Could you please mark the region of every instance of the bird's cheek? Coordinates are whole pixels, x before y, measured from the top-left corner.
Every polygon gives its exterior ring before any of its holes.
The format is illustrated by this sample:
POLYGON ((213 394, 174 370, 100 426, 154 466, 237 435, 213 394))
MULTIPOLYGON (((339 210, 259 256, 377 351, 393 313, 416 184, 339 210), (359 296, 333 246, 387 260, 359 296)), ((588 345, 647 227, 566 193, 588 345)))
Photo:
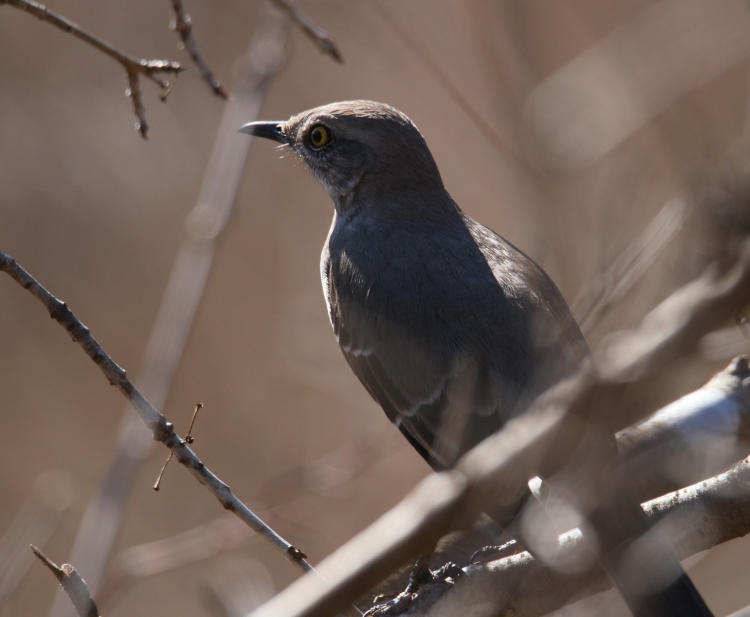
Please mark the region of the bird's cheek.
POLYGON ((358 169, 347 169, 329 168, 323 172, 322 177, 318 176, 332 197, 340 197, 348 195, 354 190, 361 179, 362 175, 362 171, 358 169))

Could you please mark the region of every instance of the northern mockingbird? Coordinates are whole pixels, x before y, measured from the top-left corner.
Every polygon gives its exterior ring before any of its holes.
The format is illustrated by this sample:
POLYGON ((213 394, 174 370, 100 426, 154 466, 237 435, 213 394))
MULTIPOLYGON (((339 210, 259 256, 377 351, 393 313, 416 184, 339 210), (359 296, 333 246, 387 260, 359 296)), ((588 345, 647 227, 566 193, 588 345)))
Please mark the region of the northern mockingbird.
MULTIPOLYGON (((333 221, 321 255, 321 278, 329 317, 342 352, 354 373, 396 426, 434 469, 450 468, 468 450, 525 409, 536 396, 572 372, 588 354, 586 343, 560 292, 543 270, 520 250, 461 211, 445 189, 434 160, 420 132, 405 114, 386 104, 368 101, 347 101, 310 109, 281 122, 251 122, 240 131, 275 141, 293 150, 324 186, 335 203, 333 221)), ((671 595, 648 600, 625 598, 638 615, 711 615, 683 571, 671 595), (682 600, 683 584, 690 599, 682 600)))

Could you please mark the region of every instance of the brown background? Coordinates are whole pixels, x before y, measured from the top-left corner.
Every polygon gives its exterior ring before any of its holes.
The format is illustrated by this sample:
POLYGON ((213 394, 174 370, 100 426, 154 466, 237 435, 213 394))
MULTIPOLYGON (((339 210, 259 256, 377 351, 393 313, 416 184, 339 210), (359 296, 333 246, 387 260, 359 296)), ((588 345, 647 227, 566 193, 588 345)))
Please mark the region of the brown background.
MULTIPOLYGON (((697 41, 712 50, 725 44, 721 28, 703 31, 704 13, 748 11, 737 3, 600 0, 502 2, 309 0, 300 6, 337 39, 346 63, 335 64, 294 29, 286 66, 271 86, 261 116, 274 120, 335 99, 368 98, 386 101, 409 113, 426 136, 451 194, 466 211, 506 236, 544 265, 571 303, 591 278, 607 266, 671 197, 725 156, 746 127, 749 41, 735 41, 727 60, 685 55, 685 44, 697 41), (551 132, 577 127, 595 142, 618 117, 609 103, 589 111, 574 100, 547 100, 539 118, 528 110, 539 85, 619 31, 631 46, 615 38, 603 75, 614 75, 625 96, 604 79, 599 87, 625 110, 645 113, 606 153, 580 163, 576 146, 556 154, 534 122, 544 121, 551 132), (439 67, 440 75, 383 19, 383 12, 439 67), (504 146, 471 119, 466 104, 494 127, 504 146), (451 94, 451 87, 463 92, 464 104, 451 94)), ((188 67, 165 105, 151 83, 142 83, 152 139, 144 143, 135 131, 123 71, 110 59, 44 23, 5 5, 0 15, 0 245, 71 306, 113 357, 134 375, 201 180, 224 103, 210 93, 169 30, 170 3, 140 0, 124 3, 60 0, 50 6, 131 54, 178 59, 188 67)), ((254 143, 232 220, 219 244, 213 270, 165 412, 183 433, 196 400, 206 403, 196 431, 198 454, 245 500, 316 562, 395 503, 428 471, 348 371, 331 334, 319 288, 318 255, 332 214, 327 194, 296 162, 280 159, 270 143, 254 143)), ((30 497, 41 474, 70 503, 45 551, 58 562, 66 561, 82 512, 109 460, 124 406, 120 395, 29 295, 4 276, 0 281, 0 496, 0 536, 30 497)), ((139 581, 99 607, 104 615, 217 615, 205 590, 224 581, 257 603, 298 575, 286 559, 260 539, 250 538, 231 551, 139 581)), ((176 464, 169 468, 161 493, 149 488, 166 454, 155 448, 133 489, 114 551, 170 536, 222 516, 218 503, 176 464)), ((188 1, 199 46, 217 76, 231 86, 263 3, 188 1)), ((696 563, 694 578, 719 616, 750 602, 746 565, 747 542, 722 545, 696 563)), ((674 249, 664 254, 628 298, 589 335, 594 344, 609 330, 634 323, 686 273, 676 269, 693 255, 674 249)), ((45 615, 57 583, 35 562, 17 589, 0 607, 0 615, 45 615)), ((674 396, 697 386, 724 363, 697 361, 681 368, 666 387, 674 396)), ((585 82, 597 92, 598 77, 585 82)))

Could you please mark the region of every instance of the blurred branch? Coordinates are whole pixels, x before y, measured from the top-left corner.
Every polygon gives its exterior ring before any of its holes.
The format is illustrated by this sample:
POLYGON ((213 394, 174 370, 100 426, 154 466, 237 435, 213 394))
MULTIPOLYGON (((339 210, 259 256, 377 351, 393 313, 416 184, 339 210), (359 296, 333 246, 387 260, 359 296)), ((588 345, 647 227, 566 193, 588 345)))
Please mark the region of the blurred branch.
POLYGON ((750 44, 746 35, 750 24, 750 14, 746 1, 732 0, 723 1, 721 11, 714 10, 714 6, 701 0, 658 0, 645 5, 596 42, 546 76, 529 94, 524 106, 524 123, 534 149, 534 161, 557 172, 574 172, 594 164, 692 89, 707 83, 750 56, 750 44), (670 53, 663 53, 665 40, 670 40, 670 53))
POLYGON ((506 142, 493 123, 485 119, 474 107, 470 100, 455 83, 455 78, 442 69, 439 61, 435 60, 425 46, 418 42, 414 34, 409 32, 404 29, 400 20, 392 16, 378 1, 370 3, 370 8, 375 11, 401 43, 409 49, 423 66, 435 77, 437 81, 477 128, 481 136, 486 138, 506 160, 514 164, 516 170, 528 176, 529 170, 523 158, 506 142))
POLYGON ((158 85, 162 91, 162 101, 166 98, 174 83, 162 77, 165 73, 175 75, 175 80, 182 68, 178 62, 161 59, 148 60, 135 58, 122 52, 90 33, 82 29, 78 25, 64 17, 50 10, 45 6, 33 0, 0 0, 0 4, 8 4, 31 14, 43 21, 50 23, 80 39, 119 62, 126 71, 128 82, 128 95, 131 99, 136 117, 136 127, 143 138, 147 139, 148 129, 139 84, 139 77, 143 75, 158 85))
MULTIPOLYGON (((194 563, 237 548, 252 537, 249 528, 234 517, 223 515, 215 519, 169 537, 129 547, 116 554, 109 567, 107 575, 97 596, 102 604, 108 604, 110 597, 139 580, 194 563)), ((313 494, 326 494, 343 484, 352 481, 371 465, 376 452, 380 452, 383 438, 379 431, 341 446, 315 459, 278 473, 261 486, 256 495, 264 505, 265 516, 273 521, 284 517, 278 510, 295 508, 294 502, 313 494), (284 504, 290 495, 295 495, 292 504, 284 504)))
MULTIPOLYGON (((538 399, 524 414, 508 422, 502 430, 486 439, 462 458, 454 469, 427 477, 399 504, 319 564, 320 577, 302 577, 254 613, 255 617, 284 614, 290 617, 309 617, 329 614, 360 596, 411 557, 430 549, 438 539, 452 529, 472 521, 501 495, 517 495, 530 477, 548 468, 564 469, 562 462, 570 460, 572 436, 581 434, 581 423, 593 416, 600 430, 615 431, 640 419, 648 412, 638 405, 639 395, 651 380, 663 377, 671 362, 695 349, 700 337, 714 328, 750 298, 750 240, 746 240, 732 269, 723 274, 712 266, 699 278, 680 289, 653 310, 635 330, 615 340, 602 355, 601 377, 595 374, 592 365, 584 366, 576 376, 560 384, 538 399), (589 413, 596 409, 607 411, 599 414, 589 413)), ((597 490, 586 481, 585 470, 576 469, 581 489, 597 490)), ((588 458, 588 473, 596 473, 597 461, 588 458)))
MULTIPOLYGON (((398 605, 414 616, 462 614, 467 606, 487 606, 486 615, 517 615, 525 617, 537 617, 553 611, 568 603, 610 588, 612 584, 602 569, 594 562, 591 567, 576 571, 550 567, 525 551, 490 563, 465 567, 460 578, 447 584, 443 581, 429 583, 412 594, 401 594, 388 604, 398 605)), ((653 527, 667 526, 676 532, 672 546, 678 558, 682 559, 727 541, 750 533, 750 459, 744 459, 726 472, 693 485, 644 503, 642 506, 653 527)), ((591 548, 577 529, 560 535, 558 560, 563 563, 581 563, 580 554, 590 552, 591 548)), ((385 604, 370 613, 373 617, 389 605, 385 604)))
POLYGON ((750 368, 746 355, 731 360, 729 365, 700 388, 682 397, 659 410, 643 421, 618 433, 617 441, 621 464, 626 466, 628 475, 634 479, 633 488, 641 502, 677 489, 718 473, 750 451, 750 368))
MULTIPOLYGON (((155 408, 163 408, 169 393, 212 268, 214 253, 235 205, 237 189, 252 141, 237 138, 237 127, 250 119, 256 118, 270 81, 280 66, 285 53, 287 23, 273 11, 266 11, 266 17, 261 21, 239 68, 239 77, 233 88, 231 99, 224 108, 196 202, 186 219, 184 235, 178 250, 144 351, 142 363, 136 382, 155 408)), ((88 504, 74 543, 71 559, 86 576, 95 594, 107 563, 126 500, 142 466, 151 450, 152 444, 140 418, 125 404, 116 448, 95 494, 88 504)), ((59 597, 50 614, 58 617, 63 610, 63 598, 59 597)))
POLYGON ((571 308, 583 332, 590 333, 593 328, 602 318, 605 313, 632 288, 654 262, 661 251, 672 239, 681 227, 685 217, 685 205, 679 198, 668 201, 648 225, 625 249, 606 270, 586 284, 576 299, 571 308))
POLYGON ((69 597, 80 617, 99 617, 99 612, 95 603, 90 593, 86 582, 72 565, 65 563, 60 567, 50 560, 36 547, 32 545, 31 548, 34 554, 47 566, 57 579, 63 589, 69 597))
POLYGON ((298 25, 301 29, 318 47, 323 53, 328 55, 336 61, 342 63, 343 59, 336 43, 330 34, 310 21, 296 6, 292 0, 273 0, 273 4, 285 13, 292 21, 298 25))
POLYGON ((740 316, 735 324, 731 326, 717 330, 705 336, 701 342, 701 352, 704 357, 711 361, 721 361, 738 355, 750 353, 750 336, 747 332, 746 321, 745 316, 740 316))
POLYGON ((120 593, 138 580, 186 566, 236 548, 248 540, 251 533, 246 525, 234 517, 224 516, 172 536, 127 548, 118 554, 113 560, 107 577, 98 594, 101 603, 106 604, 113 595, 120 593))
POLYGON ((123 369, 118 366, 67 306, 48 291, 10 257, 0 251, 0 268, 44 305, 52 318, 62 325, 100 369, 110 383, 124 394, 153 434, 153 438, 170 448, 179 462, 185 466, 201 483, 207 486, 225 508, 236 515, 257 532, 279 547, 291 561, 305 570, 312 570, 303 553, 285 540, 269 527, 232 493, 230 487, 216 476, 196 455, 174 430, 172 425, 163 414, 156 410, 130 380, 123 369))
POLYGON ((172 27, 179 35, 186 50, 187 50, 204 79, 215 94, 223 99, 227 99, 227 93, 217 79, 202 57, 198 49, 192 33, 192 21, 190 16, 184 8, 182 0, 171 0, 172 5, 175 15, 175 20, 172 27))
POLYGON ((208 614, 218 617, 244 617, 252 610, 274 594, 276 586, 267 565, 246 555, 240 555, 223 559, 206 572, 203 589, 201 595, 208 614))
POLYGON ((33 558, 27 549, 31 540, 43 546, 53 534, 59 525, 72 500, 73 488, 71 479, 67 474, 57 470, 49 470, 39 475, 32 484, 28 496, 0 537, 0 607, 4 604, 23 579, 33 562, 33 558))
POLYGON ((743 608, 738 611, 734 612, 727 616, 728 617, 750 617, 750 605, 743 608))
MULTIPOLYGON (((750 368, 747 357, 738 357, 703 386, 664 407, 639 424, 617 434, 618 462, 623 474, 634 479, 631 488, 634 497, 641 503, 722 472, 750 452, 750 368)), ((432 568, 450 561, 460 564, 475 562, 477 547, 498 544, 498 535, 480 524, 440 540, 438 551, 430 561, 432 568)), ((529 503, 521 519, 528 522, 541 505, 547 514, 557 503, 566 502, 566 496, 556 492, 556 486, 545 482, 533 491, 540 498, 539 503, 529 503)), ((406 583, 405 576, 396 576, 376 588, 375 593, 393 593, 402 590, 406 583)), ((551 535, 547 551, 555 554, 558 547, 551 542, 557 537, 551 535)), ((517 544, 509 546, 505 554, 517 552, 517 544)), ((503 531, 508 537, 515 532, 512 528, 503 531)), ((571 563, 564 555, 560 562, 571 563)), ((571 522, 570 526, 577 526, 578 522, 571 522)), ((564 525, 557 532, 565 531, 564 525)))

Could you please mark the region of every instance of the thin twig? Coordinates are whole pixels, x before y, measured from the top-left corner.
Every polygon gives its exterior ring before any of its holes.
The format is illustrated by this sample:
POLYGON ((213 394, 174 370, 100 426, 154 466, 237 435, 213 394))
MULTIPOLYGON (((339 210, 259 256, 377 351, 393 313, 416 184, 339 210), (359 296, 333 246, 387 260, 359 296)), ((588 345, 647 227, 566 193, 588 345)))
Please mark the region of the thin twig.
POLYGON ((131 98, 137 120, 136 127, 143 138, 147 138, 148 126, 145 120, 145 109, 142 102, 138 80, 140 75, 147 77, 161 88, 163 94, 170 91, 174 82, 164 78, 162 74, 171 74, 176 78, 182 68, 179 62, 163 59, 153 59, 149 60, 136 58, 128 55, 83 29, 73 22, 49 9, 44 5, 33 0, 1 0, 0 4, 8 4, 31 14, 41 20, 52 24, 64 31, 87 43, 120 63, 126 71, 128 82, 128 94, 131 98))
POLYGON ((328 55, 338 62, 342 63, 343 59, 336 43, 332 37, 328 32, 312 23, 296 6, 291 0, 273 0, 274 4, 289 16, 301 29, 318 47, 322 52, 328 55))
POLYGON ((99 612, 85 581, 72 565, 65 563, 59 566, 53 562, 40 550, 35 546, 31 544, 31 549, 36 556, 46 565, 55 576, 62 587, 69 597, 80 617, 99 617, 99 612))
MULTIPOLYGON (((192 432, 198 413, 203 406, 200 402, 196 404, 188 431, 185 437, 185 442, 191 445, 194 441, 192 432)), ((170 451, 162 467, 152 488, 156 491, 160 491, 160 484, 167 466, 173 457, 173 452, 170 451)))
POLYGON ((131 99, 136 120, 135 127, 144 139, 147 139, 149 127, 145 117, 145 107, 143 104, 138 74, 132 71, 127 70, 128 87, 125 94, 131 99))
POLYGON ((190 16, 184 8, 182 0, 171 0, 175 16, 175 20, 171 26, 179 35, 185 48, 188 52, 204 79, 215 94, 221 98, 227 99, 228 95, 202 57, 198 49, 192 33, 192 20, 190 16))
POLYGON ((152 487, 154 491, 160 491, 160 484, 167 466, 173 457, 173 453, 174 452, 170 451, 152 487))
POLYGON ((231 489, 206 466, 175 431, 172 424, 147 400, 128 378, 125 370, 118 366, 90 333, 89 329, 79 320, 67 306, 53 295, 9 256, 0 251, 0 268, 44 305, 53 319, 61 324, 99 368, 111 384, 123 393, 152 432, 155 440, 163 443, 170 448, 179 462, 185 466, 199 481, 210 489, 225 509, 231 511, 257 532, 281 549, 290 560, 304 570, 313 570, 304 553, 281 537, 232 493, 231 489))

